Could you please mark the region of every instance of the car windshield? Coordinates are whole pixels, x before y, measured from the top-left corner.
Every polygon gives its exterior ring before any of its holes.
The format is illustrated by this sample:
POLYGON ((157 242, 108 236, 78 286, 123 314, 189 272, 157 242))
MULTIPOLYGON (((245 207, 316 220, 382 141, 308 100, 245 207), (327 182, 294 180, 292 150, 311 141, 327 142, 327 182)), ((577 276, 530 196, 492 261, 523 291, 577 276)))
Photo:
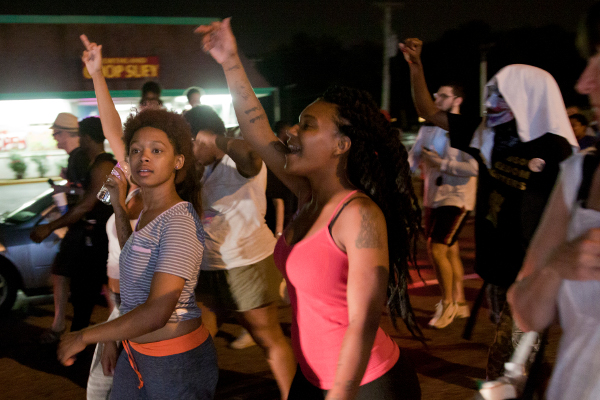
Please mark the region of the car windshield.
POLYGON ((51 187, 34 199, 27 202, 15 210, 7 214, 5 218, 5 222, 19 223, 26 222, 38 215, 53 203, 51 195, 54 191, 51 187))

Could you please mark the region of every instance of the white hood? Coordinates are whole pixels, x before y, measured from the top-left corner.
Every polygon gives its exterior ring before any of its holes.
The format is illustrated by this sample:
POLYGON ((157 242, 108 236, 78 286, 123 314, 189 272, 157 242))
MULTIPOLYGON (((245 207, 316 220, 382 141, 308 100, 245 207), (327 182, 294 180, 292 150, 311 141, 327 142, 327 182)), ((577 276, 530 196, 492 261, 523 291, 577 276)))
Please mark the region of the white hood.
MULTIPOLYGON (((488 87, 492 85, 496 86, 510 108, 516 120, 519 138, 523 142, 528 142, 536 139, 547 133, 552 133, 564 137, 571 145, 575 152, 579 147, 570 123, 559 87, 553 77, 547 72, 539 68, 527 65, 516 64, 503 67, 487 84, 484 93, 484 99, 488 96, 488 87)), ((494 142, 495 129, 486 127, 485 121, 477 128, 470 145, 480 150, 483 159, 487 166, 491 168, 491 155, 494 142)))

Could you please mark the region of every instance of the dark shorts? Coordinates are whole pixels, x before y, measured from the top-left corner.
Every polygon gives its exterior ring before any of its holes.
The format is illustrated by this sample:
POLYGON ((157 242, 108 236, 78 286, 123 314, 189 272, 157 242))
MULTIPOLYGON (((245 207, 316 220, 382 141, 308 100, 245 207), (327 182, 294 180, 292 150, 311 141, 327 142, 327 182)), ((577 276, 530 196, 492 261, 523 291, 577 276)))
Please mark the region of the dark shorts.
POLYGON ((427 237, 434 243, 444 244, 450 246, 457 242, 458 236, 464 225, 468 211, 463 208, 452 206, 442 206, 435 208, 425 208, 424 223, 427 237))
POLYGON ((273 256, 271 255, 256 263, 228 270, 210 271, 200 271, 199 281, 196 291, 196 298, 213 311, 234 311, 243 312, 262 307, 279 300, 279 287, 283 278, 274 263, 273 256))
MULTIPOLYGON (((416 371, 408 358, 401 351, 399 360, 390 370, 380 377, 372 381, 361 386, 355 399, 358 400, 417 400, 421 399, 421 390, 416 371)), ((328 392, 311 384, 305 377, 298 365, 291 387, 288 400, 324 400, 328 392)))

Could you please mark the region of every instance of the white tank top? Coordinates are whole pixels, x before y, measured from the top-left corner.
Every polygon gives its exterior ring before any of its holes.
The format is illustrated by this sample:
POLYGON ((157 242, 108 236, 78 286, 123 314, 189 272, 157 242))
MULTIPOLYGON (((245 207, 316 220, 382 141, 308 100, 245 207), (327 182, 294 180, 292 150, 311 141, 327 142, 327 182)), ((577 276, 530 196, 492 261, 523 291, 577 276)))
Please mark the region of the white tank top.
MULTIPOLYGON (((558 293, 558 307, 561 326, 563 330, 557 357, 547 395, 548 400, 568 399, 589 400, 600 400, 600 281, 576 281, 564 280, 558 293)), ((577 199, 578 192, 582 178, 582 169, 584 154, 579 153, 562 162, 560 181, 562 183, 565 202, 572 214, 567 234, 567 240, 571 241, 584 234, 588 229, 600 227, 600 212, 593 210, 582 208, 577 199)))

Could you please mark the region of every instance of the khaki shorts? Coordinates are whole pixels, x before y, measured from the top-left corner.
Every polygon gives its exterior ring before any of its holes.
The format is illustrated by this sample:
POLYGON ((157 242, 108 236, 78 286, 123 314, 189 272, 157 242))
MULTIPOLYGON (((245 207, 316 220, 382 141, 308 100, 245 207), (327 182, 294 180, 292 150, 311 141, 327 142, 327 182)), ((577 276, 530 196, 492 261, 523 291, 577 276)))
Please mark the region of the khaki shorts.
POLYGON ((282 280, 282 276, 276 267, 272 254, 269 257, 253 264, 228 270, 210 271, 201 271, 196 292, 196 298, 213 311, 223 310, 243 312, 262 307, 276 301, 280 298, 279 293, 279 287, 282 280))

